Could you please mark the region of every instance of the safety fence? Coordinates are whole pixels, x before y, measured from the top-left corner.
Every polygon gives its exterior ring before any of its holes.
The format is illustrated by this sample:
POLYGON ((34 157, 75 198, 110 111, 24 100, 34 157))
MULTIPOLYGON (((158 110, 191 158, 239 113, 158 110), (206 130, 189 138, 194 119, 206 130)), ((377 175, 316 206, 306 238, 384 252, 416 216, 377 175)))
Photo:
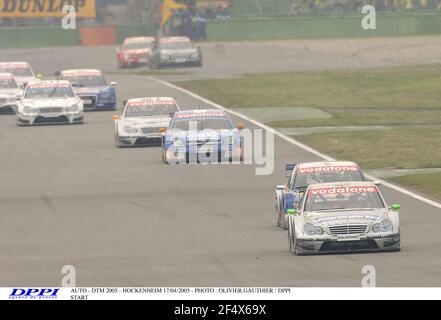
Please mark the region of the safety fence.
MULTIPOLYGON (((232 19, 224 21, 211 21, 208 25, 208 41, 231 41, 306 38, 342 38, 426 35, 441 34, 441 14, 436 13, 426 14, 377 14, 377 30, 364 30, 361 26, 362 15, 332 15, 285 18, 276 18, 232 19)), ((77 30, 64 30, 56 27, 24 28, 0 28, 0 48, 27 48, 57 46, 94 45, 113 45, 121 42, 125 37, 143 35, 156 35, 158 29, 153 25, 123 25, 121 26, 100 26, 82 27, 77 30)))

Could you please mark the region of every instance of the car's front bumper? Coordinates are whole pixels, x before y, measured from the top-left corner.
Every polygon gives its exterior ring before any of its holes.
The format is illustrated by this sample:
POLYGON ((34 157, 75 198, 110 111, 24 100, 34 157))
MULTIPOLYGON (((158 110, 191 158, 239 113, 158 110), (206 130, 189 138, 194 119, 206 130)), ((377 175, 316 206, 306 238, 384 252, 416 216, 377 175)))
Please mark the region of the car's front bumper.
POLYGON ((84 115, 81 111, 81 113, 71 114, 73 113, 49 114, 34 114, 30 115, 18 113, 17 116, 17 124, 22 126, 25 125, 33 125, 56 124, 67 124, 84 123, 84 115))
POLYGON ((88 111, 109 110, 115 110, 116 106, 116 97, 104 99, 105 98, 100 98, 100 96, 91 94, 81 94, 80 96, 83 101, 84 109, 84 111, 88 111))
POLYGON ((187 58, 161 58, 160 61, 160 65, 163 66, 182 65, 186 65, 197 64, 201 63, 201 57, 195 58, 185 57, 187 58))
POLYGON ((356 241, 338 241, 332 238, 321 240, 297 239, 296 244, 296 248, 297 254, 302 255, 332 254, 339 253, 351 253, 374 252, 399 251, 401 248, 400 234, 394 234, 396 235, 380 236, 382 237, 369 236, 361 237, 361 239, 356 241))
POLYGON ((120 62, 125 65, 132 65, 143 64, 147 64, 149 61, 149 56, 147 55, 145 56, 129 56, 122 60, 120 62))
POLYGON ((227 148, 215 149, 209 152, 199 152, 196 150, 176 150, 170 149, 166 151, 166 158, 168 163, 177 163, 175 164, 184 163, 220 163, 227 162, 236 161, 240 162, 243 158, 243 150, 239 147, 231 148, 227 148))
POLYGON ((5 105, 0 105, 0 114, 15 114, 16 110, 16 104, 3 104, 5 105))
POLYGON ((117 139, 117 143, 119 147, 131 147, 152 146, 160 146, 162 143, 162 139, 161 135, 152 135, 150 136, 119 136, 117 139))

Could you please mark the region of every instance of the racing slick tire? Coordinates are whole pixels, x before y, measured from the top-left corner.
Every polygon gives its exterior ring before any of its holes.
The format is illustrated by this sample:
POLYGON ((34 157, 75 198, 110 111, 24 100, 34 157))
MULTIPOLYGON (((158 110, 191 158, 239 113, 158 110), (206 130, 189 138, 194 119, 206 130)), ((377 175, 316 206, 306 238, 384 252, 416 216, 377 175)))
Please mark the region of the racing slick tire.
POLYGON ((195 63, 194 65, 197 67, 203 67, 203 61, 201 58, 201 60, 195 63))
POLYGON ((161 153, 162 153, 162 162, 165 164, 169 164, 169 162, 167 160, 166 154, 163 150, 161 153))
POLYGON ((281 228, 284 228, 284 221, 283 212, 282 212, 279 210, 278 210, 276 218, 276 225, 281 228))
POLYGON ((117 64, 117 68, 119 69, 123 69, 127 67, 127 65, 118 60, 117 64))
POLYGON ((161 67, 160 68, 160 63, 155 59, 154 58, 150 60, 148 64, 150 70, 151 69, 160 69, 161 67))
POLYGON ((288 234, 289 249, 291 253, 297 256, 300 255, 297 245, 296 236, 294 235, 292 236, 289 231, 288 234))
POLYGON ((115 145, 117 148, 121 148, 120 144, 119 143, 119 137, 116 133, 115 138, 115 145))

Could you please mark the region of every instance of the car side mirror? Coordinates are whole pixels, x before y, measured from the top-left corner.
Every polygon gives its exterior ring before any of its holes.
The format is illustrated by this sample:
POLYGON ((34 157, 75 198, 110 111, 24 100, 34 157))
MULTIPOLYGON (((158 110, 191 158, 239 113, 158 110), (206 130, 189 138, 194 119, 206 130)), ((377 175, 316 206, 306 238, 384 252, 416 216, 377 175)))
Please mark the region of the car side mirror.
POLYGON ((401 209, 401 205, 399 204, 393 204, 390 208, 390 209, 395 211, 401 209))
POLYGON ((235 127, 239 130, 241 130, 245 129, 245 125, 242 123, 237 124, 237 127, 235 127))
POLYGON ((117 82, 110 82, 110 86, 115 87, 117 84, 117 82))
POLYGON ((60 71, 56 71, 55 73, 54 71, 54 76, 58 77, 62 74, 61 73, 60 71))
POLYGON ((281 190, 285 189, 286 186, 284 185, 278 185, 277 187, 276 185, 276 190, 280 191, 281 190))
POLYGON ((112 118, 114 120, 120 120, 121 116, 120 118, 120 115, 113 115, 112 118))
POLYGON ((126 106, 128 102, 128 100, 123 100, 122 103, 123 106, 126 106))
POLYGON ((288 215, 297 215, 298 213, 299 212, 295 209, 288 209, 287 211, 288 215))
POLYGON ((21 96, 16 96, 16 101, 20 101, 21 100, 21 96))
POLYGON ((159 130, 161 134, 165 133, 167 130, 167 128, 160 128, 159 130))
POLYGON ((377 186, 383 185, 381 184, 383 183, 379 180, 372 182, 377 186))
POLYGON ((171 112, 170 114, 169 112, 169 117, 174 117, 175 113, 176 112, 171 112))

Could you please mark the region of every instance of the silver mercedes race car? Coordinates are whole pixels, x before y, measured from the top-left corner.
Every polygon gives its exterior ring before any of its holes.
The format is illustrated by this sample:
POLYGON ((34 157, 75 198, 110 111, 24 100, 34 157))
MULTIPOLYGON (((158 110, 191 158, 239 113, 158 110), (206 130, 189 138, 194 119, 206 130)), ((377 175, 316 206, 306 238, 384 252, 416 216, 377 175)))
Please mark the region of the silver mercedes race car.
POLYGON ((167 38, 161 38, 156 42, 149 60, 149 67, 152 69, 158 69, 166 66, 179 65, 184 65, 203 66, 203 56, 200 48, 195 46, 188 37, 169 37, 167 38))
POLYGON ((14 114, 16 108, 17 102, 17 98, 21 97, 22 91, 18 86, 15 80, 13 75, 9 73, 0 73, 0 114, 14 114))
POLYGON ((125 147, 148 146, 155 145, 160 146, 162 142, 162 137, 161 128, 168 128, 170 121, 173 116, 180 108, 175 100, 170 97, 150 97, 144 98, 131 99, 124 103, 125 107, 122 115, 113 117, 115 124, 115 145, 118 147, 125 147))
POLYGON ((387 206, 385 201, 376 185, 371 182, 341 182, 310 185, 307 190, 298 209, 288 209, 289 220, 288 237, 290 251, 296 255, 363 252, 388 251, 400 251, 400 230, 399 213, 400 205, 387 206))
POLYGON ((84 119, 83 100, 74 93, 71 83, 64 80, 45 81, 31 82, 27 84, 23 97, 18 101, 16 117, 18 126, 44 124, 52 124, 63 123, 68 124, 83 123, 84 119))
POLYGON ((287 229, 288 227, 288 216, 287 211, 290 209, 296 209, 309 185, 319 183, 342 182, 369 181, 357 163, 347 161, 324 161, 320 162, 310 162, 297 164, 289 163, 285 165, 286 175, 288 182, 284 185, 280 185, 276 187, 276 222, 278 226, 287 229))

